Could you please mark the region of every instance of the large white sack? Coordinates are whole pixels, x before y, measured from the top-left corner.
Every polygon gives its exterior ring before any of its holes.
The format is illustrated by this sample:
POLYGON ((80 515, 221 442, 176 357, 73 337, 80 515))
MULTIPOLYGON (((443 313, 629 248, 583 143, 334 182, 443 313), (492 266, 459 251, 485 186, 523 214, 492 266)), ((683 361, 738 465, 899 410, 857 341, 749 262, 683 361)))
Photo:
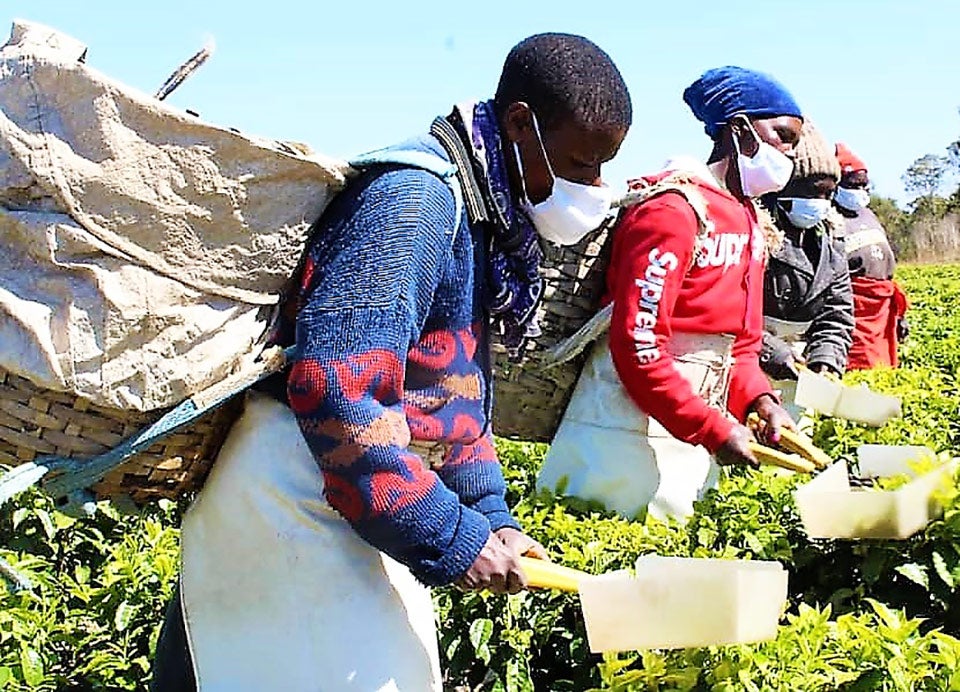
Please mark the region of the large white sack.
POLYGON ((344 182, 350 168, 342 161, 301 153, 297 148, 217 127, 108 78, 85 65, 86 46, 42 25, 18 21, 0 55, 0 366, 44 387, 74 393, 100 405, 146 411, 167 406, 243 367, 257 354, 282 289, 295 271, 311 225, 344 182))

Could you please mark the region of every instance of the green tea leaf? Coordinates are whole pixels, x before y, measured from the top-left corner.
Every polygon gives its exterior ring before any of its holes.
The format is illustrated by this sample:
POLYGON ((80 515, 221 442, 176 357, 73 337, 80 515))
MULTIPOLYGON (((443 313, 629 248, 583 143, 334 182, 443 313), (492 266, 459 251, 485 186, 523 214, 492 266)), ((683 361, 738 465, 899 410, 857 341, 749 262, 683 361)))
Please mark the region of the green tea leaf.
POLYGON ((473 621, 470 625, 469 630, 469 635, 470 641, 474 649, 478 651, 483 647, 487 645, 493 632, 493 622, 489 619, 484 618, 473 621))
POLYGON ((122 632, 128 627, 138 610, 137 606, 132 605, 125 601, 118 606, 114 616, 114 624, 117 631, 122 632))
POLYGON ((929 577, 926 568, 916 563, 909 563, 904 565, 899 565, 894 570, 929 591, 929 577))
POLYGON ((882 690, 887 678, 885 671, 873 669, 864 672, 852 683, 843 689, 847 692, 872 692, 876 690, 882 690))
POLYGON ((11 521, 12 519, 12 525, 14 529, 17 529, 23 521, 28 515, 28 509, 25 507, 18 507, 12 514, 11 521))
POLYGON ((24 645, 21 649, 20 658, 20 662, 23 678, 29 687, 34 687, 38 686, 43 682, 44 674, 43 662, 39 654, 35 650, 24 645))
POLYGON ((40 522, 48 539, 52 539, 56 533, 56 529, 50 516, 50 513, 43 509, 38 508, 34 511, 40 522))
POLYGON ((952 589, 955 585, 955 581, 953 576, 946 564, 946 562, 940 553, 935 550, 932 554, 932 560, 934 568, 937 574, 946 585, 952 589))

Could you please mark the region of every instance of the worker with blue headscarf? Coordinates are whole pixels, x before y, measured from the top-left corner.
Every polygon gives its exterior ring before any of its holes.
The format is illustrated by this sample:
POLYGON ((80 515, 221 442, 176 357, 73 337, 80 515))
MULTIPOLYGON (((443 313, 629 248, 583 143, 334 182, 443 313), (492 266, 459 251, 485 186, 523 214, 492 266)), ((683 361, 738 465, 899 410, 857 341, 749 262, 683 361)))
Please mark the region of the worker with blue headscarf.
POLYGON ((657 517, 685 517, 693 513, 693 503, 717 482, 720 464, 758 465, 749 447, 755 433, 743 424, 752 412, 761 418, 759 434, 767 442, 778 442, 781 427, 795 427, 759 366, 763 319, 763 274, 768 248, 777 233, 770 217, 753 200, 784 187, 793 171, 792 157, 803 123, 801 110, 789 92, 771 76, 735 66, 708 70, 684 91, 682 96, 713 142, 707 164, 688 157, 672 159, 661 172, 631 182, 635 204, 622 211, 614 230, 606 300, 612 304, 609 335, 594 345, 539 475, 537 487, 599 503, 631 519, 648 511, 657 517))

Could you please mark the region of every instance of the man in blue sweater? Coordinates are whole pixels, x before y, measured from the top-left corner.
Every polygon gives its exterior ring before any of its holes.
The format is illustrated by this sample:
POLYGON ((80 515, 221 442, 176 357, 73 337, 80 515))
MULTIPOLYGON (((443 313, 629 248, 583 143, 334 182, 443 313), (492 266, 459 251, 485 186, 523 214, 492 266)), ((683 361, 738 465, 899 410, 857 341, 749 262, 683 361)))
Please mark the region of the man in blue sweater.
POLYGON ((365 171, 336 198, 318 223, 304 265, 293 333, 298 352, 282 401, 255 392, 227 441, 206 486, 184 520, 180 599, 171 609, 158 650, 154 690, 441 690, 439 659, 429 586, 447 585, 514 593, 527 585, 518 558, 524 554, 545 558, 544 549, 522 532, 505 503, 505 484, 491 437, 491 332, 511 350, 537 332, 535 313, 542 293, 540 240, 570 245, 598 226, 610 209, 613 194, 601 181, 600 166, 615 155, 632 120, 631 103, 623 79, 608 55, 584 37, 543 33, 522 41, 507 57, 494 100, 459 105, 426 135, 356 162, 365 171))

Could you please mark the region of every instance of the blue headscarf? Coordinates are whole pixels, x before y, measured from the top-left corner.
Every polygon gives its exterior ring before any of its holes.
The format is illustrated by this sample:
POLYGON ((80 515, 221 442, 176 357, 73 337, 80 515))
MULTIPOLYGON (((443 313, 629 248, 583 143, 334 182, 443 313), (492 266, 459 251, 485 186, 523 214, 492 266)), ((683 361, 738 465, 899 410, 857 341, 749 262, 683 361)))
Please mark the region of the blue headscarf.
POLYGON ((734 66, 727 66, 708 70, 683 92, 683 98, 697 119, 704 123, 707 135, 715 139, 721 129, 734 115, 744 114, 752 118, 788 116, 802 117, 802 112, 793 97, 782 84, 768 74, 734 66))

